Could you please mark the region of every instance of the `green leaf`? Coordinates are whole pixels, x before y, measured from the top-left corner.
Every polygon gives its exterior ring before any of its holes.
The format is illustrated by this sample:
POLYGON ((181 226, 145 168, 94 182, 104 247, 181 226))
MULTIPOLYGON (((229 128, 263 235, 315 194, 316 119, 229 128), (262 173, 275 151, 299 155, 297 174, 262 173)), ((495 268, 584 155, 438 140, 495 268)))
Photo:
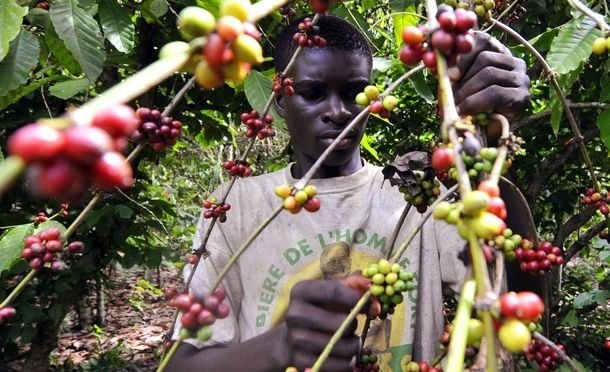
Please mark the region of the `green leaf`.
POLYGON ((56 0, 50 10, 51 19, 56 32, 63 41, 68 49, 79 63, 88 79, 93 82, 96 81, 101 72, 105 58, 105 52, 102 35, 99 26, 93 17, 84 10, 78 6, 77 0, 56 0))
POLYGON ((0 236, 0 275, 6 270, 10 269, 14 263, 20 259, 21 253, 24 246, 24 239, 31 234, 34 225, 30 223, 29 224, 19 225, 8 230, 0 236))
POLYGON ((596 293, 594 292, 584 292, 579 294, 576 298, 574 298, 573 304, 574 308, 579 309, 580 309, 586 306, 594 303, 596 293))
MULTIPOLYGON (((396 14, 392 16, 394 27, 394 35, 396 46, 399 46, 403 44, 402 35, 403 28, 407 26, 417 25, 419 21, 419 17, 418 17, 413 14, 396 14)), ((412 13, 416 13, 416 9, 415 5, 411 4, 400 11, 412 13)))
POLYGON ((600 114, 597 119, 597 124, 600 130, 600 136, 602 140, 606 146, 606 148, 610 149, 610 110, 606 110, 600 114))
POLYGON ((163 0, 145 0, 142 4, 142 10, 145 20, 149 23, 154 23, 159 21, 159 19, 165 15, 169 9, 166 2, 163 0))
POLYGON ((50 27, 45 30, 45 41, 48 47, 52 54, 60 65, 68 70, 71 74, 76 75, 82 74, 82 69, 78 62, 67 48, 63 42, 52 27, 50 27))
POLYGON ((25 96, 30 94, 39 89, 43 86, 50 82, 63 78, 62 76, 56 74, 56 76, 38 80, 9 92, 4 96, 0 96, 0 110, 1 110, 18 101, 25 96))
POLYGON ((135 211, 131 208, 125 205, 116 205, 114 208, 115 213, 117 213, 120 218, 125 219, 129 219, 133 216, 134 212, 135 211))
POLYGON ((424 76, 424 71, 420 71, 409 78, 412 85, 415 90, 427 103, 431 104, 435 102, 435 98, 433 93, 428 85, 424 76))
POLYGON ((55 84, 49 88, 49 93, 54 96, 65 100, 69 99, 73 97, 77 94, 86 90, 91 86, 91 82, 85 78, 80 79, 72 80, 60 82, 55 84))
MULTIPOLYGON (((272 80, 255 70, 249 74, 244 83, 244 90, 248 101, 252 108, 260 113, 262 112, 272 92, 272 80)), ((285 126, 284 120, 276 112, 272 106, 269 112, 274 118, 273 125, 279 128, 284 128, 285 126)))
MULTIPOLYGON (((550 120, 551 126, 555 134, 557 134, 560 126, 564 111, 564 108, 559 99, 555 90, 551 88, 549 102, 549 107, 551 111, 551 116, 550 120)), ((576 81, 577 81, 582 71, 582 64, 574 70, 567 74, 557 76, 558 83, 563 93, 564 92, 568 92, 576 81)))
MULTIPOLYGON (((591 369, 584 366, 582 363, 575 359, 573 355, 571 355, 570 358, 572 362, 576 367, 577 371, 591 371, 591 369)), ((561 363, 563 364, 560 364, 557 370, 557 372, 573 372, 574 370, 573 368, 566 363, 561 363)))
POLYGON ((135 33, 134 32, 135 28, 128 13, 114 0, 100 0, 99 2, 98 9, 100 20, 106 39, 119 51, 123 53, 128 53, 134 46, 135 33))
POLYGON ((51 228, 55 228, 59 229, 62 234, 66 231, 66 227, 62 224, 59 222, 52 220, 48 220, 38 225, 34 231, 35 235, 43 231, 51 228))
POLYGON ((29 73, 38 63, 40 48, 37 38, 31 32, 23 30, 10 44, 10 51, 6 57, 0 64, 0 80, 3 84, 0 84, 0 96, 4 96, 9 92, 17 88, 28 80, 29 73))
POLYGON ((578 317, 575 310, 574 309, 570 309, 568 313, 563 319, 560 324, 566 324, 570 327, 574 327, 578 325, 579 322, 578 317))
POLYGON ((217 18, 219 14, 219 10, 222 0, 196 0, 196 4, 200 7, 207 10, 211 13, 217 18))
POLYGON ((603 36, 600 30, 596 28, 596 23, 591 19, 586 17, 581 20, 573 19, 562 26, 558 34, 553 40, 549 53, 547 55, 547 60, 552 69, 559 74, 565 74, 574 70, 586 59, 591 55, 593 41, 597 38, 603 36))
POLYGON ((14 0, 4 0, 0 2, 0 61, 3 60, 9 51, 9 44, 19 33, 21 29, 22 20, 28 11, 28 7, 19 6, 14 0))
POLYGON ((380 160, 377 150, 376 150, 371 146, 370 141, 371 137, 365 134, 364 134, 360 142, 361 147, 365 149, 368 153, 374 157, 375 159, 380 160))

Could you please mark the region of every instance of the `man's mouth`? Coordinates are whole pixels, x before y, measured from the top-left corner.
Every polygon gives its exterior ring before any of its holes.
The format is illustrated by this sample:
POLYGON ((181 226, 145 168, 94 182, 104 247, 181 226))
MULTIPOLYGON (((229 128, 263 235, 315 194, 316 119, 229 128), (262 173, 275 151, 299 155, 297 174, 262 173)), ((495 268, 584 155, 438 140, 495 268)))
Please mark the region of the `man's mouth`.
MULTIPOLYGON (((356 136, 357 132, 352 128, 346 135, 343 139, 338 142, 335 148, 339 150, 347 148, 352 146, 356 140, 356 136)), ((330 146, 333 141, 341 134, 341 130, 330 130, 322 133, 319 137, 320 141, 327 147, 330 146)))

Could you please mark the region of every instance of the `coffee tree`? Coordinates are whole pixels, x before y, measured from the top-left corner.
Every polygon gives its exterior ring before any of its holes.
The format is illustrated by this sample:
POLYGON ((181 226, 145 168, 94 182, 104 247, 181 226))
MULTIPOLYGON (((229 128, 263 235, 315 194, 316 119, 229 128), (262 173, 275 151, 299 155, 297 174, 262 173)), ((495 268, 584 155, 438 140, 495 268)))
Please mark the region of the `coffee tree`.
MULTIPOLYGON (((589 8, 577 0, 557 2, 449 1, 437 9, 436 3, 313 0, 307 3, 267 0, 252 4, 245 0, 136 2, 58 0, 52 1, 4 1, 0 7, 0 60, 3 156, 0 166, 0 193, 4 232, 0 240, 0 315, 2 363, 20 359, 25 370, 46 370, 64 317, 92 280, 104 280, 100 272, 112 262, 153 266, 182 255, 201 205, 214 225, 232 217, 225 195, 212 198, 207 194, 221 179, 239 183, 240 178, 269 170, 286 162, 273 142, 283 135, 282 121, 270 108, 276 93, 292 94, 290 67, 273 77, 265 58, 273 44, 269 38, 282 23, 297 14, 330 12, 354 22, 370 40, 375 51, 374 83, 356 97, 362 115, 373 114, 362 146, 370 161, 385 165, 391 181, 405 194, 405 212, 413 205, 420 213, 452 223, 468 244, 467 252, 473 275, 466 281, 442 343, 447 346, 434 361, 409 361, 402 370, 437 370, 442 360, 446 370, 479 369, 494 370, 515 362, 542 370, 561 368, 598 370, 607 364, 608 310, 608 232, 607 155, 610 144, 606 60, 590 53, 603 55, 607 48, 606 8, 589 8), (532 108, 511 123, 495 112, 460 118, 456 110, 450 84, 451 66, 459 54, 471 51, 475 26, 489 31, 527 61, 532 82, 532 108), (502 198, 506 189, 497 185, 503 173, 522 190, 538 227, 534 228, 528 213, 514 231, 505 226, 512 217, 502 198), (505 260, 510 275, 516 271, 541 284, 538 295, 528 291, 508 292, 503 285, 505 260), (410 150, 426 150, 431 156, 421 169, 409 169, 398 155, 410 150), (485 144, 485 129, 491 120, 502 127, 497 144, 485 144), (205 168, 189 160, 189 154, 205 159, 205 168), (197 201, 185 208, 184 199, 197 201), (439 180, 449 188, 441 193, 439 180)), ((228 315, 221 278, 268 223, 280 213, 315 213, 325 202, 308 183, 322 161, 356 123, 356 117, 326 151, 307 174, 294 185, 277 185, 278 206, 233 256, 203 300, 188 293, 188 286, 170 301, 185 328, 159 365, 162 370, 184 337, 210 338, 209 324, 228 315)), ((361 291, 363 297, 345 322, 346 327, 368 302, 374 303, 368 317, 388 317, 403 301, 403 292, 416 288, 415 275, 396 264, 410 241, 397 242, 386 258, 345 279, 344 284, 361 291)), ((305 47, 324 47, 326 41, 315 34, 317 16, 305 20, 293 39, 298 45, 293 61, 305 47)), ((375 371, 378 358, 368 350, 359 357, 358 368, 375 371)), ((188 260, 193 265, 206 258, 206 238, 188 260)), ((333 346, 332 341, 311 368, 318 371, 333 346)))

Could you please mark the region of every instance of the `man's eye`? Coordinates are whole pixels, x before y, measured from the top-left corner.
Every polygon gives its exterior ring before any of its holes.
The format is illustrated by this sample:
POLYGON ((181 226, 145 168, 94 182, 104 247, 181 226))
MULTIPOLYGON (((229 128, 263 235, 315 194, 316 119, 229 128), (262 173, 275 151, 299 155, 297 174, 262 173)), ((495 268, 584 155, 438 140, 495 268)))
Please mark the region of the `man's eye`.
POLYGON ((316 101, 320 100, 324 98, 324 93, 322 90, 316 89, 306 89, 299 92, 300 97, 301 95, 305 100, 312 101, 316 101))

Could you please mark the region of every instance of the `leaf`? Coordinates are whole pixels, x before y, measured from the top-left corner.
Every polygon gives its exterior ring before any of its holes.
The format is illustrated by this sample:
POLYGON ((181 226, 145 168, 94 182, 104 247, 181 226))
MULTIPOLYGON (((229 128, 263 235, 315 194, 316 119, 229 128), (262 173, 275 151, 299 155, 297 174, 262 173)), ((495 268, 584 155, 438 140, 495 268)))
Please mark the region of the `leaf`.
POLYGON ((591 19, 586 17, 581 20, 573 19, 562 26, 558 34, 553 40, 552 44, 546 59, 553 70, 560 74, 565 74, 579 67, 580 64, 591 55, 593 41, 597 38, 603 36, 600 30, 596 28, 596 23, 591 19))
POLYGON ((52 27, 50 27, 45 30, 45 41, 48 47, 52 54, 60 65, 68 70, 71 74, 76 75, 82 74, 82 69, 78 62, 67 48, 63 42, 52 27))
POLYGON ((145 20, 150 23, 158 22, 160 18, 166 14, 169 9, 165 1, 163 0, 145 0, 142 4, 142 10, 145 20))
POLYGON ((387 58, 377 57, 373 57, 373 70, 376 72, 385 73, 391 68, 393 64, 391 60, 387 58))
POLYGON ((566 324, 570 327, 574 327, 578 325, 579 321, 575 310, 574 309, 570 309, 568 313, 563 319, 560 324, 566 324))
POLYGON ((434 95, 428 85, 424 76, 424 71, 420 71, 409 78, 412 85, 415 90, 426 102, 430 104, 434 103, 435 99, 434 95))
MULTIPOLYGON (((549 107, 551 111, 551 116, 550 120, 551 126, 555 134, 557 134, 560 126, 564 111, 564 108, 559 99, 555 90, 551 89, 549 101, 549 107)), ((579 76, 582 71, 582 64, 576 68, 578 69, 572 71, 568 74, 558 76, 557 79, 562 92, 566 92, 570 90, 573 84, 578 80, 579 76)))
POLYGON ((217 18, 219 14, 219 10, 222 0, 196 0, 196 4, 200 7, 207 10, 211 13, 217 18))
POLYGON ((120 218, 125 219, 129 219, 133 216, 134 212, 135 211, 131 208, 125 205, 116 205, 114 208, 114 212, 117 213, 120 218))
POLYGON ((66 231, 66 227, 64 225, 59 222, 53 220, 49 220, 40 224, 35 228, 34 233, 36 234, 48 229, 52 228, 56 228, 59 229, 62 234, 66 231))
POLYGON ((377 150, 376 150, 371 146, 370 141, 372 137, 365 134, 364 134, 360 142, 361 147, 365 149, 370 155, 372 155, 375 159, 380 160, 377 150))
MULTIPOLYGON (((258 71, 252 71, 245 80, 244 85, 244 90, 248 101, 252 108, 260 113, 262 112, 272 92, 272 80, 268 78, 258 71)), ((274 117, 273 125, 281 128, 285 127, 284 120, 275 111, 272 106, 268 113, 274 117)))
POLYGON ((54 96, 58 98, 66 100, 72 98, 77 94, 86 90, 91 86, 91 82, 85 78, 80 79, 72 80, 60 82, 55 84, 49 88, 49 93, 54 96))
POLYGON ((0 96, 4 96, 9 92, 17 88, 28 80, 29 72, 37 65, 40 51, 40 46, 37 38, 31 32, 23 30, 10 44, 10 51, 4 60, 0 64, 0 80, 3 84, 0 84, 0 96))
POLYGON ((10 43, 19 33, 21 29, 22 20, 28 11, 28 7, 19 6, 14 0, 4 0, 0 2, 0 61, 4 59, 8 53, 10 43))
POLYGON ((134 32, 135 28, 128 13, 114 0, 99 0, 98 9, 100 20, 106 39, 119 51, 123 53, 127 53, 130 52, 134 45, 135 34, 134 32))
POLYGON ((585 306, 589 305, 593 303, 595 298, 595 293, 593 292, 584 292, 579 294, 576 298, 574 298, 573 304, 574 308, 579 309, 583 308, 585 306))
POLYGON ((596 294, 595 295, 595 300, 599 306, 605 303, 610 297, 610 291, 606 290, 598 290, 596 294))
POLYGON ((409 4, 408 6, 401 10, 401 12, 408 12, 414 14, 396 14, 392 16, 394 27, 394 31, 395 45, 399 46, 403 44, 402 33, 403 29, 407 26, 417 25, 419 21, 419 17, 415 16, 416 10, 415 5, 409 4))
POLYGON ((600 114, 597 119, 597 124, 600 130, 600 136, 602 140, 606 146, 606 148, 610 149, 610 110, 606 110, 600 114))
MULTIPOLYGON (((577 372, 578 371, 588 371, 592 370, 590 368, 586 368, 582 363, 575 359, 573 355, 571 355, 570 358, 572 362, 576 367, 577 372)), ((560 364, 557 370, 557 372, 573 372, 574 370, 573 368, 566 363, 561 363, 563 364, 560 364)))
POLYGON ((32 93, 37 90, 42 86, 47 84, 47 83, 64 77, 57 75, 56 76, 43 79, 39 80, 33 82, 28 85, 22 86, 14 90, 9 92, 4 96, 0 96, 0 110, 1 110, 16 102, 25 96, 32 93))
POLYGON ((27 224, 19 225, 8 230, 0 237, 0 275, 6 270, 10 269, 14 263, 20 259, 21 253, 24 246, 24 239, 29 235, 30 235, 33 229, 33 224, 27 224))
POLYGON ((67 48, 79 63, 88 79, 93 82, 96 81, 101 72, 105 58, 105 52, 102 35, 98 25, 94 18, 78 6, 77 0, 56 0, 50 10, 51 19, 56 32, 67 48))

